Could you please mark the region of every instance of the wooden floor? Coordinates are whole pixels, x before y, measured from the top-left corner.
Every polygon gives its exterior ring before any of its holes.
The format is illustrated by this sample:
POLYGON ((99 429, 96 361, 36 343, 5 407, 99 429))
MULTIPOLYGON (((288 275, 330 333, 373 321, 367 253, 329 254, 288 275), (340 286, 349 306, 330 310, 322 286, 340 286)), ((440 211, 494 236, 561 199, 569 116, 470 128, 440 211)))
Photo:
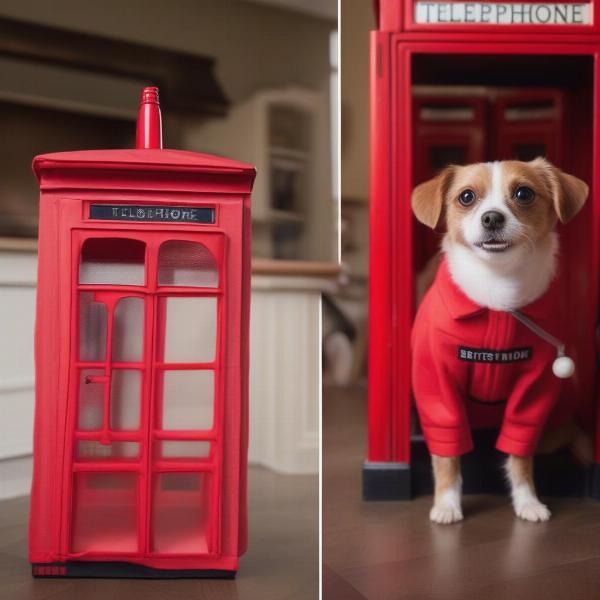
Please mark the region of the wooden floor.
POLYGON ((365 392, 357 390, 325 390, 323 402, 323 487, 324 501, 323 524, 323 600, 387 599, 492 600, 591 600, 600 598, 600 503, 581 500, 553 500, 548 503, 554 515, 548 524, 525 523, 514 518, 507 498, 500 496, 469 496, 464 500, 465 521, 455 525, 433 525, 428 520, 431 498, 427 497, 408 502, 363 502, 360 497, 361 465, 365 455, 365 392))
POLYGON ((119 580, 89 579, 32 579, 27 561, 26 533, 28 514, 28 498, 0 502, 0 600, 46 599, 61 600, 134 600, 171 599, 182 600, 275 599, 298 600, 318 598, 318 478, 314 476, 282 476, 260 468, 251 468, 249 496, 250 508, 250 540, 248 553, 242 559, 237 579, 232 581, 202 580, 119 580))

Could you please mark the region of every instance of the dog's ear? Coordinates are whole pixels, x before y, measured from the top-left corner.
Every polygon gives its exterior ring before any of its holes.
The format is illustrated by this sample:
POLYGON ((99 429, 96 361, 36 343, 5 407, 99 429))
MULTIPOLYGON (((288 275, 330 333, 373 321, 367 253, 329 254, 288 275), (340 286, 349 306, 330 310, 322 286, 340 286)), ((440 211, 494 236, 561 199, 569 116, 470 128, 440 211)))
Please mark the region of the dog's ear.
POLYGON ((555 212, 562 223, 566 223, 574 217, 584 205, 589 193, 589 188, 587 184, 579 178, 565 173, 553 165, 545 159, 540 157, 533 160, 530 164, 540 172, 547 182, 552 198, 555 212))
POLYGON ((454 175, 456 167, 452 166, 448 166, 443 170, 434 178, 419 185, 414 189, 411 198, 411 206, 416 217, 420 222, 433 229, 435 229, 439 222, 443 211, 444 200, 447 190, 454 175))

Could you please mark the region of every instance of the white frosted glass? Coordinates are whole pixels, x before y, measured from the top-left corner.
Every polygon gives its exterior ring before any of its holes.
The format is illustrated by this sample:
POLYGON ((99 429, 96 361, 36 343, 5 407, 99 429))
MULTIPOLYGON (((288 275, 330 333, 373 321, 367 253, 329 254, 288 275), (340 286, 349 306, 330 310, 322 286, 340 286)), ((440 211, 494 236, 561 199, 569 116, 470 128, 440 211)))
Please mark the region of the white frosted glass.
POLYGON ((162 286, 179 286, 218 287, 218 271, 215 259, 208 249, 200 243, 188 241, 171 240, 162 244, 159 251, 158 272, 158 284, 162 286))
POLYGON ((102 427, 104 410, 104 397, 105 386, 104 382, 96 383, 89 380, 90 377, 104 376, 104 370, 100 369, 85 369, 80 372, 79 399, 78 422, 78 428, 83 431, 98 430, 102 427))
POLYGON ((84 284, 144 285, 144 264, 145 244, 141 241, 122 238, 91 238, 84 241, 81 253, 79 276, 79 283, 84 284))
POLYGON ((210 362, 214 360, 217 323, 217 297, 169 297, 161 300, 162 311, 165 316, 165 339, 164 358, 165 362, 179 363, 200 362, 210 362))
POLYGON ((137 430, 140 425, 140 408, 141 386, 142 377, 140 371, 124 369, 114 369, 112 372, 111 391, 110 414, 110 428, 113 430, 137 430))
POLYGON ((112 357, 112 361, 138 362, 142 360, 144 332, 144 299, 137 297, 125 297, 118 301, 114 311, 113 322, 112 357))
POLYGON ((94 292, 81 292, 79 298, 79 319, 80 335, 79 358, 83 361, 94 361, 99 362, 105 360, 106 352, 107 326, 107 308, 105 304, 100 302, 94 302, 94 292))
POLYGON ((214 390, 214 371, 178 370, 172 370, 163 372, 163 420, 162 425, 164 430, 208 430, 212 428, 213 424, 214 390))

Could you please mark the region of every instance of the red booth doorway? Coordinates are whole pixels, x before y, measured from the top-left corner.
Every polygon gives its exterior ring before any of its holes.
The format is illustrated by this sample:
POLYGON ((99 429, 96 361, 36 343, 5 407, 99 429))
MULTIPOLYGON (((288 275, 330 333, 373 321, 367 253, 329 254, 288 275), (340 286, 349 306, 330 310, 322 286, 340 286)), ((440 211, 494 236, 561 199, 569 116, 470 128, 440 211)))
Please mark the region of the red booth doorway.
MULTIPOLYGON (((572 394, 578 403, 577 411, 584 423, 596 423, 597 413, 595 401, 596 387, 595 329, 598 316, 598 222, 600 211, 597 174, 591 167, 598 152, 598 126, 593 97, 597 94, 599 75, 596 44, 568 43, 531 36, 526 44, 514 36, 497 35, 493 44, 480 35, 423 34, 400 34, 382 30, 372 35, 371 140, 371 225, 370 308, 377 307, 377 318, 370 323, 369 410, 369 453, 363 469, 365 498, 404 498, 429 489, 429 468, 411 406, 410 361, 410 333, 415 307, 416 276, 437 245, 413 219, 409 202, 411 190, 426 170, 418 163, 414 87, 458 86, 476 88, 511 89, 517 96, 525 90, 555 90, 560 97, 560 142, 529 127, 522 139, 506 124, 494 119, 494 111, 486 119, 486 132, 491 140, 486 159, 504 158, 507 151, 514 155, 515 146, 532 150, 536 143, 557 154, 557 165, 589 182, 592 191, 584 212, 562 232, 561 259, 569 265, 564 291, 569 321, 569 342, 576 348, 579 379, 572 394)), ((583 473, 572 486, 578 494, 589 485, 589 473, 583 473)))

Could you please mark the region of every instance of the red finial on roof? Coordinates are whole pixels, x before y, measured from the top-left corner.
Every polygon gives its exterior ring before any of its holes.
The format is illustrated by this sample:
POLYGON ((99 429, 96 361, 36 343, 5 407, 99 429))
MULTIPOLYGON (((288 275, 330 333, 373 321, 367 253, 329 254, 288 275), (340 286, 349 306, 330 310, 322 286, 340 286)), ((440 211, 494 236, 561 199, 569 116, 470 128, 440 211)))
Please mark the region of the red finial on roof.
POLYGON ((158 149, 162 148, 162 128, 158 89, 157 87, 145 87, 142 91, 140 101, 140 105, 138 114, 136 140, 136 148, 140 149, 149 148, 154 148, 158 149))

